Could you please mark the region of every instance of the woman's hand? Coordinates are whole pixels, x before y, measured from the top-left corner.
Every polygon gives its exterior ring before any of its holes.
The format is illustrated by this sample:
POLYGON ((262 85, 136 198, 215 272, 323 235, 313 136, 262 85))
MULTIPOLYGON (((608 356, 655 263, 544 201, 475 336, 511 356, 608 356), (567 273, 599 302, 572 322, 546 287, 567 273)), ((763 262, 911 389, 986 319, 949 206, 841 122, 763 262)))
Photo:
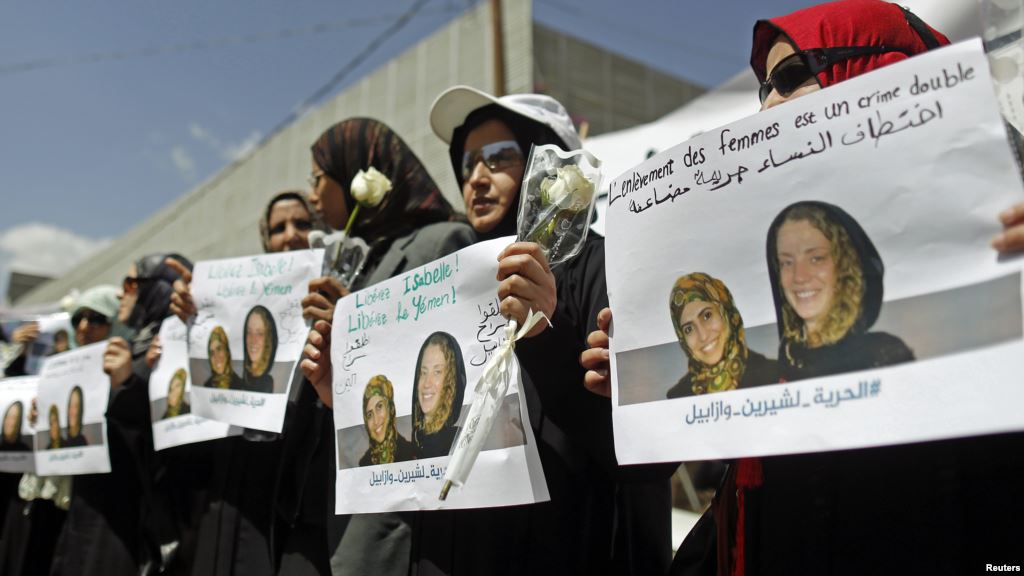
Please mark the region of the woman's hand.
POLYGON ((192 316, 196 315, 197 311, 190 290, 190 284, 192 277, 191 272, 180 262, 172 258, 167 258, 164 262, 167 266, 175 270, 181 277, 173 282, 173 292, 171 296, 170 311, 186 324, 192 316))
POLYGON ((21 325, 13 330, 11 338, 12 342, 19 344, 28 344, 36 340, 39 334, 39 323, 33 321, 21 325))
POLYGON ((587 341, 589 349, 580 354, 580 365, 587 370, 584 377, 584 386, 593 393, 608 397, 611 397, 611 388, 609 353, 609 331, 612 318, 612 314, 610 308, 604 308, 599 313, 597 317, 598 330, 591 332, 588 336, 587 341))
POLYGON ((160 339, 158 334, 152 340, 146 352, 145 359, 146 364, 151 371, 154 367, 159 360, 162 354, 162 348, 160 344, 160 339))
POLYGON ((103 355, 103 371, 110 376, 111 387, 112 391, 116 390, 126 382, 130 377, 132 373, 132 360, 130 347, 125 339, 118 337, 114 337, 109 340, 108 345, 103 355))
POLYGON ((332 322, 336 302, 351 292, 335 278, 327 276, 310 280, 309 285, 309 292, 301 301, 304 317, 315 321, 320 320, 328 323, 332 322))
MULTIPOLYGON (((539 245, 531 242, 516 242, 505 248, 498 256, 499 261, 497 279, 500 283, 498 289, 501 313, 507 318, 514 319, 521 325, 525 322, 530 310, 542 312, 550 319, 553 315, 557 304, 556 284, 554 277, 539 245)), ((540 322, 525 336, 530 337, 539 334, 547 327, 547 323, 540 322)))
POLYGON ((332 365, 330 351, 331 325, 326 321, 318 319, 310 331, 303 352, 303 356, 300 365, 303 374, 314 388, 322 403, 329 408, 333 408, 332 371, 332 365))
POLYGON ((1003 232, 995 237, 992 241, 992 247, 1001 252, 1015 252, 1024 251, 1024 203, 1019 203, 1000 213, 999 218, 1004 228, 1003 232))

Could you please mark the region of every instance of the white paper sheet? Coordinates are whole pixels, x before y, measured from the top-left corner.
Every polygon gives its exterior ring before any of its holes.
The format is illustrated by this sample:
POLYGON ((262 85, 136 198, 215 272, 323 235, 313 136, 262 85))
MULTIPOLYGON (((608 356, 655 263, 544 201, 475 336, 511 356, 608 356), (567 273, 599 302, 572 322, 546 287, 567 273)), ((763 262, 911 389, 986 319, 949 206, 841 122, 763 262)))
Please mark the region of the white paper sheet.
POLYGON ((501 412, 464 487, 452 489, 445 501, 438 499, 456 427, 463 423, 482 369, 504 336, 505 319, 500 315, 496 294, 497 254, 514 239, 510 237, 480 243, 339 300, 334 317, 331 346, 333 373, 337 476, 336 514, 503 506, 546 501, 548 495, 525 405, 518 368, 513 375, 501 412), (372 433, 385 447, 396 433, 399 447, 389 456, 378 456, 377 461, 392 459, 390 463, 373 464, 372 433), (384 391, 380 376, 390 382, 391 396, 372 394, 364 406, 366 390, 384 391), (414 436, 414 419, 423 424, 414 436), (463 400, 456 402, 461 388, 463 400), (461 363, 465 377, 459 377, 461 363))
POLYGON ((321 249, 198 262, 193 273, 192 293, 198 312, 189 331, 190 375, 195 385, 191 390, 193 414, 238 426, 274 432, 281 432, 296 363, 300 356, 308 331, 308 323, 302 318, 301 299, 307 294, 309 281, 318 276, 323 256, 321 249), (228 343, 228 359, 218 355, 211 363, 209 351, 212 345, 222 354, 224 336, 228 343), (215 362, 222 378, 212 378, 215 362), (251 370, 247 362, 248 354, 255 355, 251 370), (251 351, 247 350, 246 342, 253 344, 251 351))
POLYGON ((29 421, 29 415, 32 403, 38 392, 38 378, 33 375, 0 379, 0 432, 0 472, 16 473, 33 472, 35 461, 33 451, 33 431, 29 421))
POLYGON ((36 473, 42 476, 90 474, 111 472, 108 450, 106 414, 110 391, 110 378, 103 371, 103 355, 108 343, 103 341, 49 357, 44 363, 39 378, 37 403, 39 415, 35 429, 36 473))
MULTIPOLYGON (((803 452, 890 444, 1024 429, 1024 403, 1020 259, 999 258, 988 242, 1001 230, 996 214, 1024 198, 989 79, 988 64, 977 39, 915 57, 708 132, 649 159, 612 182, 607 228, 607 277, 614 322, 612 336, 613 413, 617 456, 622 464, 803 452), (789 206, 800 201, 820 201, 837 206, 859 223, 884 262, 884 305, 869 333, 890 333, 912 350, 916 361, 895 365, 880 361, 826 377, 785 383, 749 382, 734 390, 699 396, 682 379, 690 364, 676 335, 669 303, 673 284, 684 275, 702 271, 725 284, 742 319, 748 349, 775 360, 781 354, 766 248, 771 223, 789 206), (666 399, 668 391, 678 383, 685 397, 666 399)), ((815 298, 818 292, 793 290, 794 298, 815 298)))
POLYGON ((204 418, 191 412, 191 379, 189 373, 187 326, 176 317, 170 317, 164 320, 159 333, 162 356, 150 374, 149 389, 154 448, 158 451, 170 447, 222 438, 240 433, 241 429, 228 424, 204 418))

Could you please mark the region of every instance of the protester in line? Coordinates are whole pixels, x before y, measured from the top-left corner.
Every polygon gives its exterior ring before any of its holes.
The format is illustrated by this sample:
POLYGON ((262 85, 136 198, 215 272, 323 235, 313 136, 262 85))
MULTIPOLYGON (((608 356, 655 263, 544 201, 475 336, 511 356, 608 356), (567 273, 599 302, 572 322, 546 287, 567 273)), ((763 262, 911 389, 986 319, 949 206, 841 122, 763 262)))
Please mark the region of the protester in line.
MULTIPOLYGON (((1024 434, 1006 434, 899 446, 740 460, 731 467, 709 513, 704 516, 680 547, 673 565, 673 574, 782 574, 967 573, 990 557, 1013 557, 1020 545, 1010 524, 1024 512, 1024 501, 1016 491, 1024 478, 1024 434)), ((946 38, 894 4, 873 0, 844 0, 799 11, 787 16, 756 23, 751 63, 762 85, 763 110, 949 42, 946 38), (868 53, 834 60, 817 75, 808 70, 806 49, 864 47, 868 53)), ((584 354, 588 385, 598 391, 607 391, 607 332, 612 315, 605 309, 599 317, 600 330, 589 336, 593 349, 584 354)), ((1005 229, 991 244, 1003 253, 1024 250, 1024 203, 999 215, 1005 229)), ((769 251, 769 267, 779 254, 769 251)))
MULTIPOLYGON (((15 501, 7 507, 0 539, 0 573, 11 576, 44 574, 49 572, 58 538, 62 530, 69 505, 72 481, 70 477, 39 477, 33 474, 26 474, 22 478, 15 501)), ((119 307, 116 287, 101 285, 89 289, 80 294, 70 308, 76 343, 81 346, 97 343, 108 337, 119 307)), ((54 415, 56 419, 56 433, 47 441, 55 446, 61 445, 58 408, 54 415)), ((34 400, 29 419, 33 426, 38 416, 34 400)), ((51 418, 47 412, 44 417, 51 418)))
POLYGON ((720 280, 698 271, 678 278, 671 291, 669 304, 673 325, 681 347, 688 360, 688 371, 667 393, 668 399, 745 388, 779 382, 776 362, 747 347, 743 321, 728 289, 720 280))
MULTIPOLYGON (((145 356, 168 312, 172 283, 180 276, 164 262, 170 257, 186 267, 192 267, 187 260, 175 254, 153 254, 141 258, 132 264, 123 282, 117 319, 121 325, 116 331, 129 337, 111 337, 104 354, 103 369, 110 377, 111 387, 107 411, 107 435, 111 472, 107 474, 89 474, 75 477, 71 505, 54 553, 51 575, 76 574, 133 575, 146 570, 157 570, 162 564, 161 546, 177 541, 172 529, 164 527, 165 515, 157 511, 153 493, 154 457, 148 393, 148 380, 151 367, 145 356)), ((73 389, 69 403, 69 443, 73 441, 72 419, 76 401, 73 389)), ((83 402, 79 401, 77 410, 79 427, 83 402)))
POLYGON ((308 235, 312 230, 323 230, 322 223, 305 194, 297 190, 289 190, 280 193, 271 198, 260 221, 260 233, 264 252, 273 253, 305 249, 309 247, 308 235))
POLYGON ((330 559, 329 572, 338 575, 403 575, 408 572, 411 549, 410 529, 405 518, 397 513, 334 516, 334 437, 329 330, 335 302, 351 290, 361 289, 442 257, 474 242, 472 230, 458 217, 417 157, 399 136, 381 122, 357 117, 339 123, 324 132, 312 147, 312 202, 328 227, 337 230, 345 228, 357 206, 351 185, 359 172, 375 168, 392 186, 376 206, 360 206, 349 232, 371 247, 365 266, 353 285, 346 288, 329 276, 310 282, 310 293, 302 301, 305 317, 315 319, 302 362, 302 371, 312 386, 303 386, 307 398, 299 404, 313 411, 314 417, 296 419, 310 424, 304 435, 299 435, 302 449, 290 450, 282 468, 287 474, 282 495, 282 509, 293 527, 286 544, 279 574, 327 574, 327 570, 316 561, 321 552, 314 548, 315 539, 327 528, 326 552, 330 559), (318 400, 308 396, 314 390, 318 400))
POLYGON ((427 458, 448 455, 458 431, 457 423, 462 410, 466 381, 465 367, 460 346, 452 335, 437 331, 426 339, 419 352, 414 375, 412 425, 412 438, 418 458, 427 458))
POLYGON ((408 461, 416 459, 416 450, 412 443, 399 433, 396 426, 396 410, 394 400, 393 384, 384 375, 376 375, 369 380, 364 391, 363 400, 364 425, 367 431, 369 446, 358 462, 358 466, 366 466, 408 461))

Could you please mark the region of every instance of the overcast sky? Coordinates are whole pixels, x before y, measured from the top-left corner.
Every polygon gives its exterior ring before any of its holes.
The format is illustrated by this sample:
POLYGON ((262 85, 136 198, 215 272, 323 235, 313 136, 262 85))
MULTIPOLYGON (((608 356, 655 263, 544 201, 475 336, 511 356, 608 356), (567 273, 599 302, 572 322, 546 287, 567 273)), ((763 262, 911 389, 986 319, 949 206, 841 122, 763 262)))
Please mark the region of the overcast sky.
MULTIPOLYGON (((379 2, 350 1, 190 0, 158 4, 116 0, 84 2, 19 2, 0 5, 0 110, 0 168, 3 207, 0 216, 0 295, 5 289, 5 260, 14 268, 48 274, 59 273, 181 195, 252 147, 414 3, 410 0, 379 2)), ((533 14, 537 21, 705 86, 714 86, 746 66, 754 20, 780 14, 814 3, 806 0, 758 0, 702 1, 536 0, 533 14)), ((335 93, 450 21, 475 3, 464 0, 431 0, 401 33, 387 40, 335 93)))

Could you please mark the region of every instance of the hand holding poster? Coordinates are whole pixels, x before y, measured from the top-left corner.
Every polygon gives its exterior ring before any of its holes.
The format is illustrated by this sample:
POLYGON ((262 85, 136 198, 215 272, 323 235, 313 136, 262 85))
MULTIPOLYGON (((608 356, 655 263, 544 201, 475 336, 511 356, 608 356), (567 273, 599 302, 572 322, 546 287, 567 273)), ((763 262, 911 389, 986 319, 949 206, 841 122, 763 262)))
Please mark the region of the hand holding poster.
POLYGON ((309 327, 302 317, 301 299, 308 292, 308 284, 320 271, 322 250, 299 251, 202 262, 196 264, 193 274, 192 292, 198 312, 189 333, 190 374, 195 385, 191 390, 193 413, 213 420, 272 432, 281 431, 296 362, 300 356, 309 327))
POLYGON ((518 369, 513 369, 498 417, 464 487, 452 491, 444 502, 438 498, 453 442, 459 429, 465 425, 468 407, 473 402, 473 384, 478 381, 485 365, 503 342, 506 321, 500 314, 496 293, 497 255, 512 239, 506 238, 483 242, 341 299, 336 307, 331 337, 337 453, 336 514, 390 511, 501 506, 543 501, 549 499, 522 395, 518 369))
POLYGON ((187 326, 176 317, 169 317, 162 322, 159 335, 161 350, 160 360, 152 370, 149 381, 149 393, 155 451, 180 445, 222 438, 240 432, 228 424, 207 419, 191 413, 191 380, 188 369, 189 361, 187 342, 187 326))
POLYGON ((611 347, 616 450, 620 463, 706 459, 864 447, 1024 429, 1019 375, 1024 368, 1020 260, 1000 260, 988 242, 1000 229, 997 213, 1021 199, 1021 187, 993 95, 985 58, 976 39, 909 59, 704 134, 650 159, 611 183, 607 230, 608 287, 614 319, 611 347))
POLYGON ((39 377, 37 406, 39 414, 35 428, 36 473, 41 476, 89 474, 110 472, 110 463, 108 454, 106 414, 110 391, 110 378, 103 371, 103 355, 108 343, 104 341, 50 357, 44 364, 39 377))
POLYGON ((2 430, 0 437, 0 472, 33 472, 34 466, 32 428, 29 422, 29 418, 32 402, 36 398, 38 386, 38 378, 33 376, 0 379, 0 410, 2 430))

